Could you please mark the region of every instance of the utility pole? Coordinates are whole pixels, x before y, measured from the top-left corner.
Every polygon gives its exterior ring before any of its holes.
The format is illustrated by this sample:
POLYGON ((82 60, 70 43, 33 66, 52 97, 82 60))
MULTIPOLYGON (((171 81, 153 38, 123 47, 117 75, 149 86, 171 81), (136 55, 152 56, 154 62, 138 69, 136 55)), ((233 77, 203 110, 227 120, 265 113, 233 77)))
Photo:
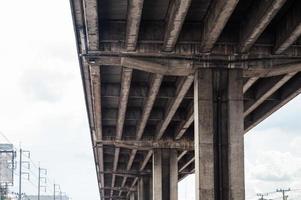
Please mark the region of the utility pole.
POLYGON ((19 164, 19 189, 18 200, 21 200, 22 196, 21 197, 22 189, 22 149, 20 148, 19 154, 20 152, 19 159, 20 157, 19 164))
POLYGON ((46 177, 42 177, 41 174, 43 171, 45 176, 47 174, 47 170, 39 167, 38 170, 39 171, 38 174, 38 200, 40 200, 40 189, 43 187, 46 189, 46 186, 43 186, 41 184, 41 180, 44 179, 44 183, 46 183, 46 177))
POLYGON ((277 189, 276 192, 278 192, 282 193, 282 196, 283 200, 288 200, 288 195, 285 195, 285 193, 291 191, 290 187, 289 189, 277 189))
POLYGON ((59 185, 54 183, 54 187, 53 200, 56 200, 56 191, 57 193, 56 188, 58 187, 61 192, 60 186, 59 185))
POLYGON ((30 152, 28 151, 23 151, 21 147, 19 153, 20 153, 19 158, 19 189, 18 200, 22 200, 22 176, 23 174, 27 174, 28 176, 28 180, 29 178, 29 173, 25 173, 22 171, 23 163, 28 163, 28 168, 30 168, 30 166, 29 162, 25 161, 23 161, 23 153, 28 153, 28 156, 26 157, 30 158, 30 152))
POLYGON ((40 200, 40 191, 41 185, 40 187, 41 177, 41 170, 39 166, 38 171, 38 200, 40 200))
POLYGON ((259 200, 267 200, 263 197, 265 196, 269 196, 268 195, 267 193, 263 194, 264 193, 259 193, 256 195, 260 197, 259 200))
POLYGON ((53 199, 55 200, 56 198, 55 199, 56 191, 56 184, 54 182, 54 188, 53 199))

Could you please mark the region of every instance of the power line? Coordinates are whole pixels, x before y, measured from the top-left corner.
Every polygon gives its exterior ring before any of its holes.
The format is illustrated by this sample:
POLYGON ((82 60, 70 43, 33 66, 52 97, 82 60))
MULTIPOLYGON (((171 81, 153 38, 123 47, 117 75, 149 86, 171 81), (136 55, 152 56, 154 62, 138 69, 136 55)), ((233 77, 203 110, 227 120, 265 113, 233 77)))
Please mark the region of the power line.
POLYGON ((263 197, 268 196, 268 193, 262 194, 264 193, 258 193, 257 196, 260 197, 259 200, 267 200, 263 197))
MULTIPOLYGON (((45 193, 48 185, 49 191, 50 192, 55 192, 57 193, 59 191, 52 191, 52 187, 49 187, 52 183, 54 184, 51 180, 47 175, 46 170, 39 167, 38 166, 33 160, 30 155, 30 151, 25 151, 21 148, 21 144, 19 148, 15 148, 17 147, 13 146, 14 150, 19 152, 19 173, 17 173, 13 168, 13 174, 17 176, 19 179, 19 192, 14 194, 18 194, 18 199, 21 200, 23 194, 23 198, 25 194, 24 192, 22 193, 22 185, 23 181, 21 180, 24 180, 38 190, 38 193, 40 193, 40 188, 45 188, 45 193), (45 170, 45 172, 44 177, 40 176, 41 171, 39 170, 45 170), (31 177, 34 177, 34 182, 32 182, 31 177), (44 180, 43 185, 41 185, 41 180, 44 180), (24 177, 24 175, 28 175, 26 179, 24 177), (39 175, 34 171, 37 170, 39 175), (33 170, 31 167, 32 165, 34 168, 33 170), (24 160, 24 157, 26 157, 26 160, 24 160), (37 184, 33 183, 37 181, 37 184)), ((7 143, 13 144, 9 139, 4 133, 0 131, 0 136, 2 136, 7 143)), ((60 195, 62 192, 60 186, 59 189, 60 195)), ((60 185, 56 184, 55 184, 57 188, 60 185)))
POLYGON ((290 187, 289 189, 277 189, 276 192, 282 193, 282 196, 283 200, 287 200, 288 199, 288 195, 285 195, 285 193, 291 191, 290 187))

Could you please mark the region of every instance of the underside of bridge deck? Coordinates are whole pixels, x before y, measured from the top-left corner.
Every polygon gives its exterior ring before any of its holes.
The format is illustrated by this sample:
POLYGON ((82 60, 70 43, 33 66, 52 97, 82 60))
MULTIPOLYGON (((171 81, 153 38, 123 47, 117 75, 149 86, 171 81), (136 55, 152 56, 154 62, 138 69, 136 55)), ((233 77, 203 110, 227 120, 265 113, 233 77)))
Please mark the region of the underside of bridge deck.
POLYGON ((243 135, 301 92, 301 41, 299 37, 301 33, 301 0, 70 0, 90 127, 101 199, 177 200, 177 182, 192 173, 196 173, 196 200, 244 200, 244 168, 243 135))

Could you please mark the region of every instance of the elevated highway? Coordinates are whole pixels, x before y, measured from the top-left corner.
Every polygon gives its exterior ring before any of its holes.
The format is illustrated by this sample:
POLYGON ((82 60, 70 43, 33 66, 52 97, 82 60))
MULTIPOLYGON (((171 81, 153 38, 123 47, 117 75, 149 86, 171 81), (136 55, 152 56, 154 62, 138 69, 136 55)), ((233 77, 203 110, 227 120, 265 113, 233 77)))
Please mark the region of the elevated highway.
POLYGON ((301 92, 301 41, 299 37, 301 33, 301 0, 70 0, 82 77, 85 94, 101 199, 177 200, 177 182, 193 172, 196 176, 196 200, 244 200, 244 134, 254 127, 301 92))

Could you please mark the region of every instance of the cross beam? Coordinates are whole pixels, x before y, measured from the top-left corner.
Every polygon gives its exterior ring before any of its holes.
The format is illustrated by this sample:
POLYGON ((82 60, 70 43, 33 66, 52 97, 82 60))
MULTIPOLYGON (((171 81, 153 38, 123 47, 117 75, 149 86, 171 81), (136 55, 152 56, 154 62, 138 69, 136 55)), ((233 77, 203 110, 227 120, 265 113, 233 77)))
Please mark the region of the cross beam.
POLYGON ((161 148, 165 148, 178 149, 190 151, 194 149, 194 144, 192 140, 188 140, 184 139, 178 140, 165 139, 159 140, 121 140, 114 139, 110 140, 100 140, 96 141, 98 147, 107 146, 114 146, 120 148, 135 149, 145 151, 149 151, 153 149, 161 148))

